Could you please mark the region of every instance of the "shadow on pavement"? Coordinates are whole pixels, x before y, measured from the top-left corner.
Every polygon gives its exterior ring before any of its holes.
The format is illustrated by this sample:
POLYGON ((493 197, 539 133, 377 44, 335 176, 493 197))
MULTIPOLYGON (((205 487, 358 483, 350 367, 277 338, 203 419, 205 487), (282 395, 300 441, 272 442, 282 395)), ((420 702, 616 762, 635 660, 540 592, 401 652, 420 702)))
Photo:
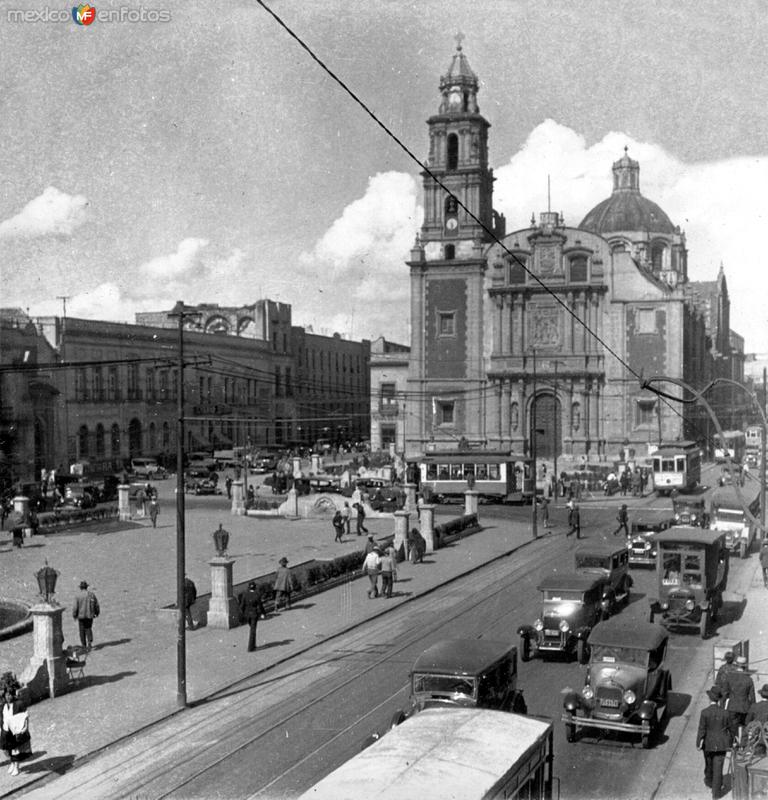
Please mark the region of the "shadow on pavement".
POLYGON ((100 650, 108 647, 117 646, 129 643, 133 640, 130 638, 123 638, 118 640, 108 641, 93 645, 92 648, 93 651, 100 650))
POLYGON ((724 597, 724 601, 716 622, 719 627, 735 622, 741 618, 747 605, 747 601, 746 597, 732 595, 729 597, 724 597))
POLYGON ((289 645, 295 641, 292 639, 286 639, 282 640, 271 641, 266 643, 258 646, 256 650, 261 651, 271 648, 280 646, 289 645))
POLYGON ((124 678, 136 675, 136 671, 123 671, 112 675, 100 676, 89 675, 84 679, 83 688, 99 685, 118 682, 124 678))
POLYGON ((667 714, 669 718, 683 716, 686 711, 689 707, 692 699, 691 695, 673 691, 669 692, 668 699, 667 714))
MULTIPOLYGON (((51 772, 61 775, 68 771, 72 766, 75 760, 75 754, 70 755, 58 756, 43 759, 38 761, 23 763, 22 773, 51 772)), ((46 750, 39 753, 33 752, 31 759, 35 759, 46 754, 46 750)))

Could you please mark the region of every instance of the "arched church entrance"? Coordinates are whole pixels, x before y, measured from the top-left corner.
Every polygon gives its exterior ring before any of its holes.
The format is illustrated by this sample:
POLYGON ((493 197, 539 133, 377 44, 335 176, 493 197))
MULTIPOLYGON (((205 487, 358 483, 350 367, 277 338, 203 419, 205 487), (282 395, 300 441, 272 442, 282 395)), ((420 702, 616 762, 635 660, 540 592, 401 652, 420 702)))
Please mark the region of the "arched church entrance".
POLYGON ((561 405, 559 401, 552 393, 538 395, 535 401, 536 427, 535 438, 537 459, 552 459, 557 452, 558 457, 562 452, 562 434, 561 405))

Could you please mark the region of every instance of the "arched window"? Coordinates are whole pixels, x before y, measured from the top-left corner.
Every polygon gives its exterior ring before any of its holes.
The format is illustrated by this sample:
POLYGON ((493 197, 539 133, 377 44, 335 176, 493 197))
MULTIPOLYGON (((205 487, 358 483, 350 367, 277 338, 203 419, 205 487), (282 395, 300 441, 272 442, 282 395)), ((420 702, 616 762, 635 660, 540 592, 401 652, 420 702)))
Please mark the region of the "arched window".
POLYGON ((87 426, 84 425, 79 428, 78 435, 78 451, 80 459, 86 459, 89 454, 89 434, 87 426))
POLYGON ((526 273, 524 265, 528 264, 525 256, 517 256, 510 262, 510 275, 509 280, 510 284, 524 284, 526 281, 526 273))
POLYGON ((651 251, 651 256, 652 268, 654 272, 659 272, 663 270, 664 266, 666 246, 664 242, 654 242, 651 251))
POLYGON ((458 166, 458 154, 459 150, 458 143, 458 136, 454 133, 450 133, 447 138, 447 170, 455 170, 458 166))
POLYGON ((452 244, 446 244, 445 247, 444 254, 445 260, 451 260, 455 259, 455 246, 452 244))
POLYGON ((168 422, 164 422, 162 432, 162 445, 164 450, 168 450, 170 447, 170 427, 168 422))
POLYGON ((571 425, 573 432, 577 432, 580 428, 581 424, 581 412, 580 403, 574 402, 571 409, 571 425))
POLYGON ((156 449, 156 426, 154 422, 149 424, 148 437, 148 445, 150 453, 154 453, 156 449))
POLYGON ((586 256, 575 256, 570 259, 570 282, 586 282, 588 279, 588 262, 586 256))
POLYGON ((119 457, 120 453, 120 430, 118 424, 113 424, 111 428, 111 434, 110 438, 111 442, 111 452, 113 457, 119 457))
POLYGON ((95 445, 97 458, 103 459, 105 455, 105 435, 104 426, 100 423, 96 426, 95 445))

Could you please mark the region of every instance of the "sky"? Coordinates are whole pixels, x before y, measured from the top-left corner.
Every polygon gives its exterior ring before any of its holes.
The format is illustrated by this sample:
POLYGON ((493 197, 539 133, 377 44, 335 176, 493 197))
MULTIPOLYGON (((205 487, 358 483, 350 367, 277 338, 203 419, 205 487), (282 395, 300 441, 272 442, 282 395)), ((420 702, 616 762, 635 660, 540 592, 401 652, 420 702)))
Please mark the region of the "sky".
MULTIPOLYGON (((96 3, 98 18, 90 25, 75 25, 68 6, 0 1, 0 275, 3 306, 19 306, 34 316, 63 313, 86 318, 133 322, 135 311, 168 309, 175 303, 248 304, 265 297, 292 304, 294 324, 353 337, 409 341, 409 273, 405 262, 422 218, 420 168, 256 1, 223 5, 197 2, 96 3), (18 9, 34 12, 23 22, 13 16, 18 9)), ((527 227, 531 214, 546 210, 549 175, 553 210, 563 211, 566 224, 575 225, 611 191, 611 165, 627 148, 640 165, 640 189, 686 232, 691 280, 714 280, 722 262, 731 295, 731 327, 746 338, 746 352, 768 353, 768 271, 764 263, 768 173, 768 69, 762 46, 768 39, 768 17, 760 2, 582 0, 578 2, 355 0, 273 0, 268 6, 419 159, 428 148, 426 119, 439 108, 438 80, 450 64, 460 30, 467 58, 480 81, 479 108, 490 122, 490 155, 495 174, 494 207, 506 215, 508 232, 527 227)))

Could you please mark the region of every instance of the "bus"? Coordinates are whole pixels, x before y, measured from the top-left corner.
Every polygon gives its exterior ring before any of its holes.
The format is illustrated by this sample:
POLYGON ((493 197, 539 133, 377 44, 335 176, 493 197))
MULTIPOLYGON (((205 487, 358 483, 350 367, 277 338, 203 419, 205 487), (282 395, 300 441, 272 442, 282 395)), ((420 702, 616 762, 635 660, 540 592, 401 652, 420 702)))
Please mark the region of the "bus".
POLYGON ((757 519, 760 514, 760 485, 756 482, 750 481, 738 489, 733 484, 714 489, 711 500, 710 513, 710 529, 726 533, 726 545, 732 552, 738 552, 741 558, 745 558, 755 538, 757 527, 757 519))
POLYGON ((441 451, 423 456, 417 463, 420 490, 424 493, 425 486, 438 503, 452 499, 463 499, 464 493, 469 487, 478 492, 481 498, 497 502, 522 502, 532 497, 533 486, 530 474, 530 461, 521 455, 514 455, 507 451, 441 451))
POLYGON ((682 441, 671 443, 662 443, 652 456, 654 486, 658 495, 670 494, 674 490, 681 491, 692 490, 699 484, 701 476, 701 454, 698 444, 692 441, 682 441))
POLYGON ((729 458, 733 461, 741 463, 744 457, 746 448, 746 440, 745 433, 740 431, 724 431, 722 435, 715 433, 714 435, 715 449, 714 453, 716 462, 720 463, 724 462, 729 458))
POLYGON ((426 709, 407 719, 336 769, 303 794, 299 800, 365 800, 411 798, 422 800, 443 800, 449 796, 469 800, 500 800, 504 798, 523 800, 551 800, 553 791, 553 725, 549 720, 488 709, 450 707, 426 709))

